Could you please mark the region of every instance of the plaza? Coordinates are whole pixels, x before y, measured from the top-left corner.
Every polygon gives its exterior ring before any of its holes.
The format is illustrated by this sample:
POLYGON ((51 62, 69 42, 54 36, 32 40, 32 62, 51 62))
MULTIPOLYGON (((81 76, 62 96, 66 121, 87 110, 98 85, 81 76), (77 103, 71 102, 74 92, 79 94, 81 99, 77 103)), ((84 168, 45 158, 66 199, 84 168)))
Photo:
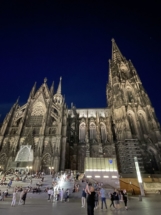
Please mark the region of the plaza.
MULTIPOLYGON (((87 214, 87 209, 85 208, 81 208, 81 203, 80 198, 71 198, 69 202, 65 203, 66 202, 60 202, 52 203, 47 201, 47 195, 46 193, 38 194, 31 194, 29 193, 27 197, 26 204, 26 205, 16 205, 15 207, 11 207, 11 197, 7 198, 4 202, 0 202, 0 214, 8 215, 12 214, 13 215, 24 215, 28 214, 32 215, 36 214, 43 215, 47 213, 49 215, 57 214, 58 215, 68 215, 72 214, 83 215, 87 214)), ((130 197, 130 199, 128 203, 129 208, 127 212, 126 209, 125 211, 123 202, 121 202, 121 209, 116 211, 117 210, 111 209, 109 208, 110 202, 109 198, 107 201, 108 208, 107 210, 103 209, 103 211, 99 208, 95 211, 95 215, 108 214, 108 215, 117 214, 125 214, 132 215, 136 214, 141 215, 147 214, 145 215, 159 215, 160 213, 161 206, 160 205, 161 200, 161 196, 158 194, 154 195, 151 195, 146 197, 145 196, 141 202, 138 197, 130 197)))
MULTIPOLYGON (((41 187, 42 193, 36 193, 28 192, 26 201, 26 205, 18 205, 19 200, 20 192, 17 193, 16 203, 15 207, 11 207, 12 195, 15 186, 21 186, 24 188, 30 185, 29 180, 26 180, 26 182, 20 182, 13 181, 12 187, 8 189, 9 196, 3 201, 0 201, 0 214, 8 215, 12 214, 13 215, 25 215, 29 214, 32 215, 37 214, 42 215, 46 214, 51 215, 55 214, 58 215, 71 215, 69 214, 86 215, 87 213, 87 207, 82 209, 81 204, 81 194, 82 190, 86 183, 82 183, 81 181, 78 181, 80 188, 79 192, 72 193, 73 187, 76 181, 64 181, 60 187, 65 189, 70 188, 70 198, 69 202, 64 202, 66 201, 60 202, 61 201, 56 202, 48 201, 48 193, 43 191, 47 187, 51 187, 52 183, 52 179, 51 175, 45 175, 43 186, 41 187)), ((95 215, 99 215, 106 214, 110 215, 115 214, 126 214, 131 215, 138 214, 145 215, 143 214, 150 215, 154 214, 159 215, 161 206, 160 205, 161 199, 161 195, 157 193, 155 194, 147 195, 141 199, 143 200, 139 202, 139 196, 129 196, 128 205, 128 211, 125 210, 124 203, 120 200, 120 209, 116 210, 111 207, 110 209, 111 200, 107 197, 107 203, 108 209, 101 210, 100 206, 102 201, 99 201, 99 207, 95 211, 95 215)), ((32 187, 36 186, 36 185, 40 179, 34 178, 32 183, 32 187)), ((8 186, 1 186, 0 189, 2 192, 6 190, 8 186)), ((107 189, 108 195, 112 190, 107 189)))

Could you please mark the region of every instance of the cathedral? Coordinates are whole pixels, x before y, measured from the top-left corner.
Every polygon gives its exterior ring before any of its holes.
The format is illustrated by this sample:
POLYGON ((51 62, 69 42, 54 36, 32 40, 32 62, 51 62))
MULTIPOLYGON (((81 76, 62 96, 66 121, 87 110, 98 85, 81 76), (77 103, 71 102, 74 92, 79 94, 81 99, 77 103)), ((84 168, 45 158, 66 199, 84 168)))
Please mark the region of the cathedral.
POLYGON ((141 172, 152 174, 161 172, 161 135, 160 126, 155 114, 155 111, 145 90, 134 66, 131 61, 126 59, 120 51, 113 38, 112 41, 112 56, 109 62, 109 76, 106 91, 108 107, 100 108, 79 109, 72 105, 70 109, 66 106, 65 99, 62 94, 62 82, 61 77, 57 90, 54 90, 54 83, 49 88, 46 77, 40 88, 36 90, 36 82, 31 90, 27 102, 21 107, 17 100, 5 118, 0 128, 0 169, 6 171, 10 169, 32 169, 32 171, 37 171, 41 170, 48 173, 53 169, 56 171, 63 171, 66 169, 76 170, 80 172, 85 172, 85 161, 87 158, 116 159, 119 174, 131 174, 135 173, 134 157, 137 157, 141 172))

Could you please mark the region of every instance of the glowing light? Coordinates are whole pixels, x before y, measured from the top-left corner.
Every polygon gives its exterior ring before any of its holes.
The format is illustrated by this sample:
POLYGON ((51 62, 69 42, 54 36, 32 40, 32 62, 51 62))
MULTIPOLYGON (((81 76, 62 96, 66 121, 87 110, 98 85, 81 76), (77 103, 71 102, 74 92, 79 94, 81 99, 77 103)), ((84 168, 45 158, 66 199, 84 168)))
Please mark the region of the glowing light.
POLYGON ((96 175, 95 178, 99 178, 101 177, 96 175))
POLYGON ((112 178, 117 178, 117 176, 112 176, 112 178))
POLYGON ((142 183, 142 179, 139 166, 137 159, 137 157, 134 157, 135 164, 136 170, 138 181, 140 183, 142 183))
POLYGON ((86 176, 88 178, 92 178, 92 176, 88 176, 90 175, 86 176))
POLYGON ((102 176, 105 178, 109 178, 109 176, 102 176))

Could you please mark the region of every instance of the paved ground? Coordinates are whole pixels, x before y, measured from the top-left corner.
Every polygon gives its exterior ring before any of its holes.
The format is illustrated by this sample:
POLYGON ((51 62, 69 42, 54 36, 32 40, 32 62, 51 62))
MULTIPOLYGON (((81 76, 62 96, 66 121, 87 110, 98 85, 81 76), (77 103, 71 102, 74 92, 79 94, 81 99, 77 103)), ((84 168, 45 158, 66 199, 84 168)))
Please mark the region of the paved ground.
MULTIPOLYGON (((55 214, 58 215, 69 215, 74 214, 79 215, 83 215, 87 214, 86 209, 87 208, 81 208, 80 199, 76 198, 77 199, 71 198, 68 203, 62 202, 52 203, 47 201, 47 195, 41 195, 40 193, 41 198, 39 198, 39 194, 28 194, 26 202, 26 205, 24 205, 12 207, 10 206, 11 200, 11 198, 7 198, 4 202, 0 202, 0 214, 3 215, 28 215, 26 214, 33 215, 37 214, 40 215, 46 215, 44 214, 51 215, 55 214)), ((152 196, 145 197, 142 202, 138 201, 138 197, 132 197, 128 203, 129 207, 129 210, 127 211, 124 210, 123 203, 121 203, 121 209, 116 211, 108 207, 107 212, 104 208, 103 212, 99 207, 95 212, 95 215, 103 215, 107 214, 110 215, 114 214, 141 215, 160 215, 161 207, 161 195, 156 195, 154 196, 150 195, 152 196)), ((107 203, 109 207, 110 201, 111 200, 107 200, 107 203)))
MULTIPOLYGON (((11 207, 11 203, 12 197, 6 198, 4 202, 0 201, 0 214, 3 215, 36 215, 34 214, 41 215, 54 215, 52 214, 61 215, 87 215, 87 208, 81 208, 81 201, 79 197, 81 194, 80 192, 75 194, 71 196, 70 201, 66 203, 64 202, 60 202, 52 203, 47 201, 47 193, 42 192, 44 193, 38 194, 27 193, 26 205, 16 205, 15 207, 11 207)), ((109 209, 110 202, 109 198, 107 201, 108 209, 103 211, 99 208, 95 211, 95 215, 104 215, 106 214, 111 215, 115 214, 136 215, 160 215, 161 207, 161 195, 157 194, 153 195, 145 196, 141 202, 140 202, 138 197, 131 197, 128 203, 129 209, 128 211, 125 210, 122 202, 121 205, 121 209, 119 210, 109 209)), ((51 176, 46 176, 44 182, 43 187, 50 186, 52 181, 51 176)), ((70 187, 72 191, 73 183, 68 182, 62 185, 65 189, 70 187)), ((32 186, 34 186, 39 180, 34 178, 32 186)), ((0 190, 5 190, 7 187, 0 187, 0 190)), ((21 185, 28 186, 29 182, 27 182, 21 185)), ((13 187, 19 182, 14 182, 12 186, 13 187)), ((9 193, 12 193, 13 188, 9 189, 9 193)), ((17 204, 19 199, 19 193, 17 196, 17 204)), ((84 187, 84 184, 80 183, 81 187, 84 187)))

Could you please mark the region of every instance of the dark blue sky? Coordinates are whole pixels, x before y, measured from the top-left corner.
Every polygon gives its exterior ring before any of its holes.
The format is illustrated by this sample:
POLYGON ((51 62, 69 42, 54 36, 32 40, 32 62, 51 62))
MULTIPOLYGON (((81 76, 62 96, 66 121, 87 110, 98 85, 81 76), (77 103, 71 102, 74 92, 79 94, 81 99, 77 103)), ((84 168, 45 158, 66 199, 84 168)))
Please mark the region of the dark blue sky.
POLYGON ((62 77, 62 89, 69 107, 72 101, 78 108, 102 107, 106 107, 106 84, 108 80, 108 60, 111 56, 111 38, 115 38, 116 42, 123 54, 127 59, 131 59, 136 68, 145 88, 148 93, 160 122, 161 122, 161 103, 160 99, 161 85, 160 79, 161 73, 161 45, 160 41, 161 35, 161 27, 160 4, 153 5, 152 2, 144 4, 134 4, 130 1, 124 3, 123 1, 107 3, 107 1, 85 1, 55 1, 24 1, 10 1, 1 1, 0 6, 0 100, 0 113, 2 113, 2 118, 16 100, 20 95, 20 104, 26 103, 30 90, 36 80, 38 87, 43 83, 44 77, 47 77, 49 86, 54 80, 56 89, 61 75, 62 77))

